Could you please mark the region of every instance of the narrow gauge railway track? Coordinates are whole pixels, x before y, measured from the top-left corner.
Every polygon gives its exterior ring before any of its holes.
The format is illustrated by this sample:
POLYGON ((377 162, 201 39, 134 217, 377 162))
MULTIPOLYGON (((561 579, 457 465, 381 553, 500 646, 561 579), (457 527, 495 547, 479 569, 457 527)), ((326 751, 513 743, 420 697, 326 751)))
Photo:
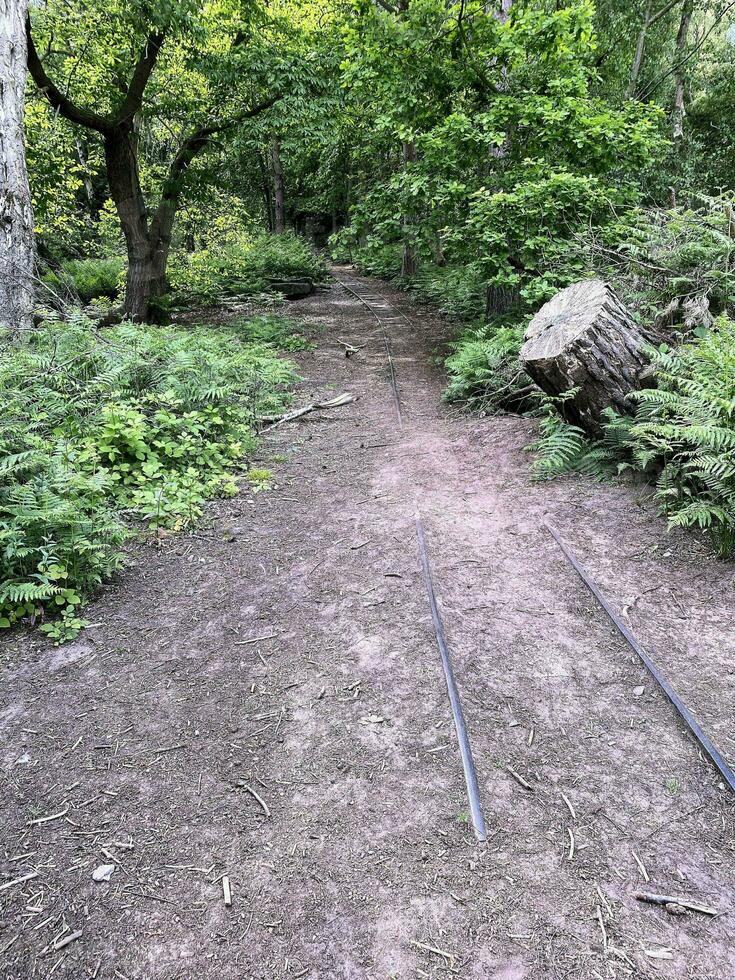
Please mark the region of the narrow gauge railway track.
MULTIPOLYGON (((478 840, 486 841, 486 832, 475 768, 450 654, 447 647, 441 615, 436 601, 432 571, 426 545, 425 530, 416 498, 415 505, 416 529, 423 576, 431 609, 433 625, 440 654, 461 755, 473 823, 478 840)), ((717 747, 711 741, 661 670, 656 666, 574 554, 554 529, 547 525, 547 529, 559 546, 566 558, 622 636, 639 657, 696 741, 700 749, 715 768, 731 791, 735 793, 735 775, 717 747)), ((404 432, 404 415, 389 324, 402 320, 411 323, 408 316, 395 308, 386 298, 354 277, 339 278, 332 273, 335 282, 362 303, 374 317, 382 333, 396 413, 396 419, 400 432, 404 432)))
MULTIPOLYGON (((476 771, 459 691, 454 674, 450 652, 447 645, 441 613, 436 599, 432 569, 426 543, 426 536, 417 496, 414 500, 416 532, 423 578, 428 597, 436 640, 439 651, 461 756, 472 822, 478 841, 485 841, 487 837, 476 771)), ((393 307, 382 296, 360 292, 361 282, 352 279, 352 284, 334 276, 335 281, 364 305, 374 317, 380 328, 384 342, 397 423, 400 431, 404 433, 404 421, 401 396, 395 365, 392 342, 388 324, 402 318, 409 322, 403 313, 394 317, 380 316, 385 312, 393 312, 393 307)))

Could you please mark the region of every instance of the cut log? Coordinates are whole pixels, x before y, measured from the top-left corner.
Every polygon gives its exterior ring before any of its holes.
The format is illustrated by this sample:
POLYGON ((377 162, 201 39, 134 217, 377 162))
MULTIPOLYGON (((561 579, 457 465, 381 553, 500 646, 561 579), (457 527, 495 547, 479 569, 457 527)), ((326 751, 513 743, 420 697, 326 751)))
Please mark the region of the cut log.
POLYGON ((633 406, 627 395, 640 387, 639 375, 648 362, 645 352, 646 339, 629 312, 610 287, 600 280, 586 280, 574 284, 559 292, 538 312, 529 325, 520 354, 521 363, 531 378, 548 394, 559 395, 574 389, 576 393, 563 404, 563 413, 568 420, 594 435, 600 435, 603 411, 610 406, 629 415, 633 406))
POLYGON ((282 293, 286 299, 291 300, 303 299, 313 294, 315 290, 313 281, 309 279, 300 279, 296 280, 271 280, 270 286, 273 291, 282 293))

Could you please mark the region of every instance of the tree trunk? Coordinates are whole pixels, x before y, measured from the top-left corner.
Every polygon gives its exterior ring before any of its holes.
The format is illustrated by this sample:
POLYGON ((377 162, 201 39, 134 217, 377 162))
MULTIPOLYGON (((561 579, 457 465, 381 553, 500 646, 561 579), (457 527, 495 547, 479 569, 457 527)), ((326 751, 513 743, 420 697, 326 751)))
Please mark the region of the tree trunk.
POLYGON ((125 239, 128 259, 128 271, 124 309, 126 316, 135 321, 144 322, 148 316, 152 287, 155 276, 152 250, 149 235, 147 210, 140 185, 136 150, 131 126, 126 125, 114 129, 106 134, 104 144, 108 181, 112 198, 116 206, 125 239))
POLYGON ((88 161, 85 149, 79 137, 75 135, 75 145, 78 159, 82 169, 82 173, 81 177, 85 192, 88 208, 89 216, 93 221, 95 217, 95 204, 93 184, 89 174, 88 165, 88 161))
POLYGON ((574 389, 574 395, 563 403, 562 412, 568 420, 596 436, 601 434, 604 410, 610 406, 623 413, 630 413, 632 407, 627 395, 640 387, 640 373, 647 363, 644 353, 645 338, 628 311, 610 288, 600 280, 587 280, 572 285, 558 293, 535 315, 526 332, 526 341, 520 352, 520 361, 530 376, 546 393, 557 396, 574 389))
POLYGON ((261 188, 263 196, 263 200, 264 210, 268 231, 274 232, 274 219, 271 184, 264 155, 259 148, 256 152, 261 179, 261 188))
POLYGON ((684 63, 685 59, 688 33, 694 7, 694 0, 685 0, 682 8, 680 24, 677 36, 674 57, 674 95, 671 114, 672 138, 676 141, 680 141, 684 136, 685 96, 686 68, 684 63))
POLYGON ((0 325, 15 333, 31 328, 34 293, 35 253, 33 216, 26 164, 23 123, 24 99, 27 65, 27 48, 25 22, 28 0, 0 0, 0 325))
MULTIPOLYGON (((414 238, 416 221, 415 216, 406 209, 402 218, 403 236, 403 247, 401 276, 408 278, 415 276, 417 269, 417 263, 414 238)), ((415 143, 411 141, 402 143, 404 167, 416 161, 417 155, 415 143)))
POLYGON ((652 0, 647 0, 643 22, 638 35, 635 54, 631 68, 626 94, 627 98, 633 98, 637 92, 639 78, 643 62, 645 43, 651 16, 652 0))
POLYGON ((274 200, 274 231, 281 234, 286 230, 285 207, 285 197, 284 176, 281 155, 280 141, 275 137, 271 144, 271 157, 273 172, 274 200))

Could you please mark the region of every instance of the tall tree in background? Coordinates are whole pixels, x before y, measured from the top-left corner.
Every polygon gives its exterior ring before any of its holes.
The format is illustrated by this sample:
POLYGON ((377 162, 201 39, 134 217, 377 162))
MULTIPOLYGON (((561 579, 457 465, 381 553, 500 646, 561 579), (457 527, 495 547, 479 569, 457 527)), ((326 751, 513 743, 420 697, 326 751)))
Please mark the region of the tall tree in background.
POLYGON ((682 8, 674 55, 674 93, 671 116, 672 134, 674 141, 682 140, 684 130, 686 68, 686 56, 688 35, 694 8, 694 0, 684 0, 682 8))
POLYGON ((647 0, 641 25, 638 35, 626 93, 629 98, 636 97, 640 76, 644 61, 645 46, 651 29, 681 3, 681 0, 671 0, 654 9, 653 0, 647 0))
POLYGON ((67 38, 77 50, 72 65, 62 66, 67 73, 67 83, 59 86, 52 80, 37 50, 29 19, 27 24, 28 66, 32 77, 55 111, 76 125, 99 134, 103 142, 107 180, 125 238, 128 263, 125 302, 125 315, 139 321, 160 319, 173 229, 188 171, 194 159, 210 145, 214 139, 268 110, 278 98, 273 93, 250 105, 245 94, 239 97, 236 75, 241 52, 248 47, 250 23, 258 8, 252 2, 208 12, 205 4, 193 2, 173 6, 163 1, 153 5, 129 5, 107 35, 89 40, 72 27, 67 38), (189 85, 194 93, 190 102, 183 91, 176 102, 172 91, 166 105, 160 83, 156 92, 179 136, 160 184, 157 204, 150 208, 144 192, 139 151, 140 123, 154 71, 161 67, 163 45, 167 45, 167 70, 179 69, 179 82, 189 85), (90 109, 68 94, 75 73, 84 74, 84 67, 94 72, 114 52, 113 84, 101 95, 94 89, 103 108, 90 109), (118 52, 138 44, 138 57, 126 67, 118 52), (212 51, 206 49, 206 30, 217 35, 212 51), (183 63, 192 70, 188 78, 180 70, 183 63), (187 47, 190 34, 195 42, 187 47), (225 98, 225 90, 236 97, 225 98))
POLYGON ((33 284, 35 257, 32 207, 26 166, 23 121, 26 74, 26 43, 25 24, 27 0, 0 0, 0 325, 16 333, 32 326, 33 284))

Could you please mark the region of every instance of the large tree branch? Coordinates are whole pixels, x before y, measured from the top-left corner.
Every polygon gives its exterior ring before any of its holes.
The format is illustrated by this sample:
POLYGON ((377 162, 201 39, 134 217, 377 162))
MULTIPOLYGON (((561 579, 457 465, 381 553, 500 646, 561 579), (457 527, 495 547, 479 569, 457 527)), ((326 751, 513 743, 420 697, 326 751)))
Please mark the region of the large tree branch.
POLYGON ((165 31, 158 31, 150 34, 136 64, 133 74, 124 99, 114 116, 114 123, 118 125, 130 122, 141 107, 146 86, 155 67, 162 46, 165 39, 165 31))
POLYGON ((194 153, 198 152, 202 147, 213 135, 230 130, 246 120, 254 118, 271 108, 281 99, 282 95, 276 95, 253 107, 245 109, 229 118, 195 130, 185 141, 176 157, 183 153, 189 143, 196 144, 202 143, 194 153))
POLYGON ((670 0, 670 2, 665 5, 655 13, 648 18, 646 22, 646 27, 649 28, 655 24, 660 19, 670 12, 675 7, 682 1, 680 0, 670 0))
POLYGON ((108 133, 112 127, 112 123, 110 119, 95 112, 76 105, 70 98, 62 93, 46 73, 35 46, 32 35, 30 18, 26 18, 26 30, 28 50, 28 70, 35 83, 51 105, 55 109, 63 116, 72 122, 102 133, 108 133))
POLYGON ((170 165, 169 170, 163 185, 159 206, 151 228, 151 235, 153 239, 169 238, 174 215, 182 192, 182 178, 194 159, 211 141, 213 136, 231 129, 248 119, 254 118, 266 111, 278 102, 283 96, 277 95, 251 108, 245 109, 228 119, 199 128, 191 133, 184 141, 170 165))

